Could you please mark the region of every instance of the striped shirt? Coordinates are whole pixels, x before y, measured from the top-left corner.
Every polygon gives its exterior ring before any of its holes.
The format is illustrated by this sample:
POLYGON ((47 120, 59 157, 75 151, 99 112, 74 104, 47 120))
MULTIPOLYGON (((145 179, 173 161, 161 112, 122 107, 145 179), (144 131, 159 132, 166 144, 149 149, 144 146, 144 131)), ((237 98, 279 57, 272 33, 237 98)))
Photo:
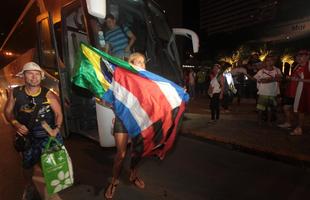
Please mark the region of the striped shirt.
POLYGON ((129 30, 130 31, 128 27, 125 26, 121 28, 122 27, 117 26, 112 30, 110 30, 106 32, 105 36, 106 42, 108 42, 110 46, 111 52, 112 55, 115 56, 121 57, 125 56, 125 49, 128 45, 129 40, 127 35, 125 35, 125 33, 128 34, 129 30), (123 31, 122 29, 123 28, 123 31))

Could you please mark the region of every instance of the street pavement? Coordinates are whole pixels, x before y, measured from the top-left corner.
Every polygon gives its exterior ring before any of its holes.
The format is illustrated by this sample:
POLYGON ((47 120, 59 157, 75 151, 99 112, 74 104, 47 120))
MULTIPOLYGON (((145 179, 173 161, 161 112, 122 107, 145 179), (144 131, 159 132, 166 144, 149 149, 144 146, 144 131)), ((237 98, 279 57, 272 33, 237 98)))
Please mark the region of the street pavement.
POLYGON ((300 136, 290 136, 289 134, 292 129, 277 128, 277 124, 283 122, 283 114, 281 108, 278 109, 277 119, 271 126, 266 123, 260 125, 258 124, 255 101, 254 99, 242 99, 240 103, 234 102, 230 107, 230 112, 224 112, 222 109, 220 115, 220 120, 214 123, 210 121, 209 98, 205 96, 194 99, 189 102, 181 130, 183 134, 193 135, 199 138, 208 140, 218 144, 222 144, 234 149, 240 150, 291 163, 304 166, 309 166, 310 160, 310 117, 306 115, 304 135, 300 136))
MULTIPOLYGON (((298 200, 310 198, 310 169, 299 167, 224 148, 207 142, 184 136, 179 136, 172 151, 168 153, 167 157, 162 161, 155 158, 145 159, 141 164, 139 174, 146 184, 146 188, 142 190, 135 188, 128 180, 128 171, 129 161, 127 157, 117 190, 113 199, 118 200, 221 200, 284 200, 298 200)), ((59 193, 62 200, 102 200, 105 188, 111 175, 111 170, 115 148, 102 148, 97 143, 78 135, 73 135, 64 142, 73 161, 75 185, 59 193)), ((0 171, 0 200, 19 200, 22 192, 22 178, 18 156, 11 145, 10 128, 1 135, 0 145, 3 156, 1 160, 0 171)), ((6 127, 1 124, 1 128, 6 127)))
MULTIPOLYGON (((162 162, 154 157, 144 160, 140 168, 140 176, 146 181, 146 188, 142 190, 137 189, 128 180, 128 171, 129 161, 128 156, 124 164, 125 168, 122 173, 119 185, 114 199, 119 200, 185 200, 189 199, 202 200, 256 200, 287 199, 291 200, 310 199, 310 173, 309 168, 289 164, 272 160, 276 159, 305 166, 310 152, 309 147, 309 122, 307 117, 307 131, 303 136, 293 137, 288 135, 289 130, 280 129, 275 127, 258 126, 256 119, 255 102, 249 100, 243 101, 241 105, 233 104, 230 113, 221 113, 221 119, 215 123, 210 123, 210 112, 208 108, 208 97, 191 100, 187 108, 180 135, 173 149, 162 162), (265 157, 251 155, 254 153, 265 157), (240 152, 245 151, 251 154, 240 152), (268 157, 272 159, 264 159, 268 157)), ((103 199, 104 189, 107 185, 111 172, 115 148, 101 148, 98 143, 75 134, 65 140, 65 144, 73 161, 75 185, 61 192, 60 195, 63 200, 96 200, 103 199)), ((0 126, 0 151, 2 155, 0 161, 0 200, 19 200, 23 189, 22 174, 20 168, 20 160, 18 155, 12 147, 12 129, 1 117, 0 126)), ((1 110, 4 104, 0 103, 1 110)))

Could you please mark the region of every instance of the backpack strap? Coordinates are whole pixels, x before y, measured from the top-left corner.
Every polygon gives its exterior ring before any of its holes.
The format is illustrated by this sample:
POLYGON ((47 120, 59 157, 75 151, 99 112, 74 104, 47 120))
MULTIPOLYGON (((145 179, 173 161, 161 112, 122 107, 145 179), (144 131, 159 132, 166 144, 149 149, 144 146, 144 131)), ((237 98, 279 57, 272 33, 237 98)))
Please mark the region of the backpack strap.
MULTIPOLYGON (((128 40, 130 40, 129 36, 128 36, 126 31, 125 30, 125 26, 124 26, 121 24, 120 26, 121 30, 125 36, 126 36, 128 40)), ((127 28, 128 28, 128 27, 127 26, 127 28)))

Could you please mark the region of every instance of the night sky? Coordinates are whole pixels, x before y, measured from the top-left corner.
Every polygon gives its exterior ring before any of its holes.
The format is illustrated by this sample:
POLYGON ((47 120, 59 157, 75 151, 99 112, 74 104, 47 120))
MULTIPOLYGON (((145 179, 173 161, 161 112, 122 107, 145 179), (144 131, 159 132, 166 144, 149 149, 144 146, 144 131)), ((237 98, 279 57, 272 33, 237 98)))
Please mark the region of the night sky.
MULTIPOLYGON (((191 29, 197 32, 200 38, 201 54, 214 56, 215 54, 210 54, 210 50, 219 49, 226 49, 230 51, 238 46, 240 42, 247 39, 254 34, 250 34, 249 30, 242 30, 240 29, 233 32, 224 32, 209 36, 207 30, 201 30, 200 23, 202 13, 204 8, 201 8, 201 2, 207 4, 215 1, 201 0, 155 0, 165 11, 169 25, 173 28, 176 27, 182 27, 191 29)), ((4 40, 28 2, 30 0, 6 0, 2 2, 0 16, 0 44, 2 44, 4 40)), ((277 11, 277 17, 271 21, 264 23, 264 25, 276 20, 277 19, 281 19, 282 21, 286 21, 290 19, 295 15, 300 17, 301 15, 308 16, 310 1, 308 0, 293 1, 287 0, 281 0, 283 1, 278 1, 280 6, 277 11)), ((260 28, 255 25, 255 33, 260 28)), ((268 2, 263 0, 260 2, 268 2)), ((228 1, 226 0, 218 0, 221 1, 228 1)), ((264 29, 260 29, 265 31, 264 29)))
MULTIPOLYGON (((214 2, 224 2, 230 0, 207 1, 209 0, 155 0, 166 12, 167 20, 171 27, 182 27, 191 29, 197 32, 200 38, 201 53, 213 56, 210 52, 203 53, 203 50, 208 50, 217 48, 222 49, 226 48, 230 51, 238 46, 241 40, 247 40, 249 36, 254 34, 249 34, 249 30, 237 30, 234 32, 223 32, 209 37, 207 30, 201 30, 200 23, 200 18, 203 12, 203 8, 199 4, 206 4, 214 2)), ((30 0, 5 0, 1 2, 0 23, 0 45, 1 47, 4 40, 27 4, 30 0)), ((310 0, 304 0, 294 1, 288 0, 277 1, 280 6, 277 12, 277 17, 273 20, 280 19, 283 21, 288 21, 294 16, 299 17, 310 16, 309 13, 310 0)), ((255 26, 255 31, 260 30, 267 31, 259 27, 255 26)), ((262 0, 259 2, 274 2, 271 0, 262 0)), ((269 21, 263 24, 271 23, 269 21)))
POLYGON ((21 13, 28 2, 28 0, 9 0, 11 1, 6 0, 5 1, 1 1, 0 23, 0 44, 2 45, 3 42, 9 32, 14 25, 18 18, 18 17, 21 13))

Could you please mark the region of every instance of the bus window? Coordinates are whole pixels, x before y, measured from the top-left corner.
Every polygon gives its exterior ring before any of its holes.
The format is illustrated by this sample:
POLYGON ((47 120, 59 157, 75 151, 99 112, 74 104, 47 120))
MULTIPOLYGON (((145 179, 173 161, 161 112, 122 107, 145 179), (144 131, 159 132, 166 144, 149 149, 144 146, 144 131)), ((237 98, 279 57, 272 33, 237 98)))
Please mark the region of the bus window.
POLYGON ((70 69, 70 75, 71 77, 74 67, 75 63, 75 59, 77 56, 78 51, 79 53, 79 46, 80 42, 89 43, 84 23, 83 17, 83 13, 81 7, 76 8, 68 10, 68 12, 63 13, 62 17, 63 21, 62 22, 65 29, 63 33, 65 38, 64 41, 67 41, 66 47, 64 52, 64 58, 68 59, 67 62, 65 61, 67 68, 69 65, 70 69))
POLYGON ((63 53, 64 63, 66 68, 65 70, 67 74, 65 80, 63 80, 62 89, 67 97, 70 103, 70 107, 67 111, 68 121, 68 126, 71 132, 77 132, 88 136, 89 137, 94 138, 98 137, 97 121, 96 116, 96 101, 92 94, 88 90, 80 88, 71 84, 71 80, 76 63, 75 63, 79 53, 79 46, 81 42, 89 44, 88 36, 86 30, 84 23, 84 14, 78 1, 76 1, 71 4, 69 4, 62 8, 61 12, 61 16, 62 20, 61 23, 63 43, 63 53))
MULTIPOLYGON (((136 40, 131 50, 143 53, 146 57, 148 61, 148 70, 165 77, 177 83, 181 83, 182 81, 178 50, 172 32, 167 23, 163 12, 155 5, 150 1, 134 0, 136 1, 128 0, 109 0, 107 7, 107 13, 114 14, 119 26, 127 26, 133 33, 136 37, 136 40)), ((98 41, 98 31, 96 32, 94 26, 100 26, 101 30, 106 31, 106 27, 103 19, 97 19, 98 23, 87 26, 93 29, 93 34, 90 34, 90 39, 92 46, 98 46, 98 42, 92 42, 94 41, 98 41)), ((90 22, 89 17, 85 16, 89 19, 85 21, 90 22)))
POLYGON ((58 22, 54 24, 55 37, 57 46, 57 50, 58 50, 59 57, 62 63, 64 62, 63 59, 63 54, 62 49, 63 51, 62 45, 63 45, 62 40, 61 36, 62 38, 61 22, 58 22))
POLYGON ((151 14, 152 20, 152 22, 154 30, 157 37, 164 41, 168 42, 170 39, 171 34, 171 30, 169 26, 167 25, 166 20, 163 15, 158 8, 157 8, 152 4, 148 4, 150 11, 151 9, 152 16, 151 14))
MULTIPOLYGON (((128 1, 125 3, 123 1, 115 0, 110 2, 108 9, 108 13, 111 13, 116 18, 117 24, 120 28, 128 27, 132 33, 136 36, 136 40, 131 50, 133 52, 137 52, 146 53, 147 49, 146 47, 147 37, 147 33, 148 35, 145 19, 145 13, 143 12, 145 9, 144 5, 140 2, 128 1)), ((104 19, 96 18, 88 15, 88 19, 90 26, 91 37, 92 45, 100 49, 98 34, 98 31, 102 31, 105 33, 107 30, 104 19)))
POLYGON ((53 43, 52 36, 51 37, 52 31, 50 30, 49 19, 47 12, 45 15, 44 13, 42 18, 38 23, 38 32, 40 40, 39 43, 40 51, 39 57, 41 66, 44 66, 44 69, 50 74, 55 77, 59 79, 58 76, 58 67, 56 53, 53 43))

